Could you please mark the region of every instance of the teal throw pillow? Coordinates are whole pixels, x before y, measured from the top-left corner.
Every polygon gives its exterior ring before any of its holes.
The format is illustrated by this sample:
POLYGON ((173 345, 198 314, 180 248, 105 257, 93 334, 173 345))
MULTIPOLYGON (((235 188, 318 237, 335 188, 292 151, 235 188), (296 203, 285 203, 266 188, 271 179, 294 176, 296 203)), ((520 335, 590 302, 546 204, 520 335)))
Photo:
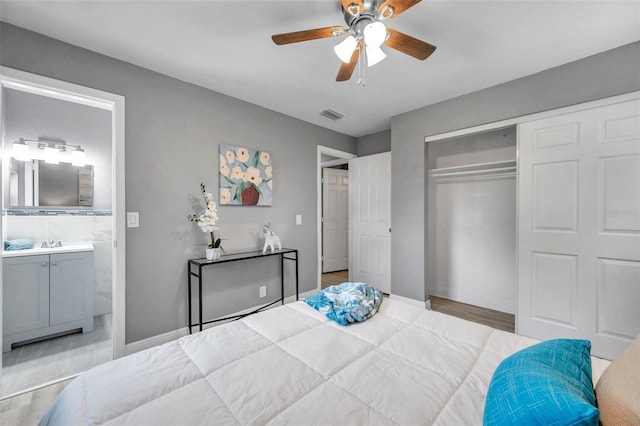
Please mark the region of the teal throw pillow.
POLYGON ((591 345, 587 340, 558 339, 543 342, 524 349, 503 360, 494 373, 490 383, 486 398, 483 422, 484 426, 497 425, 503 426, 508 425, 599 425, 599 411, 595 406, 590 353, 591 345))

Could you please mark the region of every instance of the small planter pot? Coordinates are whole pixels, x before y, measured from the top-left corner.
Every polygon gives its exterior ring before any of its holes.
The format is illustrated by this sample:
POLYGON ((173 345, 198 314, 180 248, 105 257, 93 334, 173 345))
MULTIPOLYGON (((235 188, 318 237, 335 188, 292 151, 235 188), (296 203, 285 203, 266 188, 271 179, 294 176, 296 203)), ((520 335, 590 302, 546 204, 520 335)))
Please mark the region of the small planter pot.
POLYGON ((209 260, 216 260, 220 258, 221 252, 220 248, 208 248, 207 246, 206 251, 206 259, 209 260))

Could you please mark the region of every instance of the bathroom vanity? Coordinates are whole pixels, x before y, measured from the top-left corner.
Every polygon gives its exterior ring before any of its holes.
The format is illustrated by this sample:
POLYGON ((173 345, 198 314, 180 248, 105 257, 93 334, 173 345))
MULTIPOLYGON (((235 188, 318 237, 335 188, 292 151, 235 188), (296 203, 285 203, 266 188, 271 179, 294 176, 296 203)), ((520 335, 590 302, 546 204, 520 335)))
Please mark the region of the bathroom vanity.
POLYGON ((3 251, 3 352, 10 351, 14 343, 27 342, 62 334, 81 329, 85 333, 93 331, 93 294, 92 281, 93 245, 85 243, 58 247, 42 248, 14 251, 3 251))

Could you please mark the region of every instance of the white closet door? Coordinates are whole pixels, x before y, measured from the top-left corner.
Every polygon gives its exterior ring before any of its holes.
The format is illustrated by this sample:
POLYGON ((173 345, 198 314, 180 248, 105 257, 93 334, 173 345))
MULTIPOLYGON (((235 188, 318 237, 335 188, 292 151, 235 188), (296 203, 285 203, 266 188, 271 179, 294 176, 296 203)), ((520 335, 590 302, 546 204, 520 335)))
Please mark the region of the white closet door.
POLYGON ((635 100, 523 124, 518 129, 519 151, 518 176, 519 277, 517 333, 541 339, 568 337, 591 339, 593 355, 614 358, 640 333, 640 172, 640 101, 635 100))
POLYGON ((390 293, 390 214, 391 152, 355 158, 349 161, 349 202, 350 254, 350 282, 363 282, 376 287, 383 292, 390 293))
POLYGON ((323 168, 323 195, 322 208, 323 212, 322 231, 323 244, 322 249, 322 269, 323 273, 348 269, 348 222, 349 218, 348 209, 348 193, 349 189, 348 170, 323 168))

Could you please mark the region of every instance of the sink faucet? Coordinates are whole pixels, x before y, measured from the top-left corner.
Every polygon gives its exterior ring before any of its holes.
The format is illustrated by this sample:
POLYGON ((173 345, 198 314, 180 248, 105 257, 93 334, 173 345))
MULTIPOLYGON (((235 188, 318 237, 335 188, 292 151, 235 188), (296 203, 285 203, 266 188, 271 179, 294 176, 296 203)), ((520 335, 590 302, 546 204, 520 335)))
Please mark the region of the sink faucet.
POLYGON ((47 241, 43 241, 41 245, 41 248, 49 248, 62 247, 61 239, 56 242, 52 239, 48 244, 47 241))

